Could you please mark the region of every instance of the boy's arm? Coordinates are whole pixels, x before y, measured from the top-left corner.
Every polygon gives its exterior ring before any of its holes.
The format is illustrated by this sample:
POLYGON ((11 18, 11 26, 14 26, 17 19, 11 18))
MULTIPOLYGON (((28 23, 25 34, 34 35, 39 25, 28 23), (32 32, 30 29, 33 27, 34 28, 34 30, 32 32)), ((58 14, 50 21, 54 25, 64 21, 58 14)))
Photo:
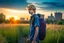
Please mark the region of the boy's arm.
POLYGON ((35 41, 38 34, 39 28, 40 27, 35 27, 35 32, 33 41, 34 40, 35 41))
POLYGON ((39 17, 37 16, 35 16, 35 25, 34 23, 35 31, 33 40, 36 40, 37 35, 38 37, 39 29, 39 24, 40 26, 39 17))

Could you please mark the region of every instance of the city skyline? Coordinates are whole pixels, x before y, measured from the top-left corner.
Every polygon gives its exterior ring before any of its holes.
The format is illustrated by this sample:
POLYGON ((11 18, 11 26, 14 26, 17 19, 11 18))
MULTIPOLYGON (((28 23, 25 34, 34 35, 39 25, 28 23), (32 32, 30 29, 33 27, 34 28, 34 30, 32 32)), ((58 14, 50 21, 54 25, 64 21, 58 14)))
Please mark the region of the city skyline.
POLYGON ((59 1, 55 0, 0 0, 0 13, 4 13, 5 14, 7 19, 10 17, 15 17, 17 19, 21 18, 19 17, 30 18, 30 15, 26 9, 26 7, 28 4, 32 4, 35 5, 36 9, 37 9, 36 13, 44 14, 46 19, 52 12, 54 16, 55 11, 56 12, 62 12, 63 14, 63 20, 64 18, 64 0, 57 0, 59 1))
MULTIPOLYGON (((0 8, 1 12, 0 13, 3 13, 6 17, 6 19, 9 19, 10 17, 14 17, 16 20, 21 18, 21 17, 26 19, 26 18, 30 19, 30 15, 31 16, 28 12, 27 10, 18 10, 6 9, 2 8, 1 10, 0 8), (27 16, 26 17, 26 15, 27 15, 27 16)), ((55 18, 55 12, 50 12, 46 13, 47 12, 39 11, 37 10, 36 14, 37 13, 44 15, 44 18, 49 18, 47 17, 51 15, 51 13, 52 13, 55 18)), ((62 17, 64 20, 63 16, 64 17, 63 15, 62 17)), ((64 13, 62 14, 64 15, 64 13)), ((62 12, 61 11, 61 13, 62 13, 62 12)))

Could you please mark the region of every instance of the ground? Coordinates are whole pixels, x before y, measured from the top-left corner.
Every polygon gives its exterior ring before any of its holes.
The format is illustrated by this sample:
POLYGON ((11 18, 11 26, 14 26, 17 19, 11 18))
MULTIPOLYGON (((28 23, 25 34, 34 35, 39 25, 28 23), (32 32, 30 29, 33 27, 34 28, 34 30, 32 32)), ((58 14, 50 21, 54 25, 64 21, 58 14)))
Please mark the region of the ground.
MULTIPOLYGON (((0 36, 1 38, 0 39, 2 39, 2 40, 0 40, 0 43, 26 43, 26 40, 28 38, 28 35, 29 35, 29 24, 0 24, 0 36), (3 41, 4 40, 4 41, 3 41)), ((47 24, 47 26, 46 26, 46 36, 44 40, 40 41, 40 43, 64 43, 64 25, 47 24)))

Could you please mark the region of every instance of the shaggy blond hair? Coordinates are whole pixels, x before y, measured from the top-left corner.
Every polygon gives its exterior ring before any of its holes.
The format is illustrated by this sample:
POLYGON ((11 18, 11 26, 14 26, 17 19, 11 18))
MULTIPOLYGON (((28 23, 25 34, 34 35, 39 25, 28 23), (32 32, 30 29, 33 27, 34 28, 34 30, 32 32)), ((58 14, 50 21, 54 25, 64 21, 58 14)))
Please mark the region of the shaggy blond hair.
POLYGON ((32 9, 36 10, 36 7, 34 5, 30 4, 26 7, 27 10, 32 9))

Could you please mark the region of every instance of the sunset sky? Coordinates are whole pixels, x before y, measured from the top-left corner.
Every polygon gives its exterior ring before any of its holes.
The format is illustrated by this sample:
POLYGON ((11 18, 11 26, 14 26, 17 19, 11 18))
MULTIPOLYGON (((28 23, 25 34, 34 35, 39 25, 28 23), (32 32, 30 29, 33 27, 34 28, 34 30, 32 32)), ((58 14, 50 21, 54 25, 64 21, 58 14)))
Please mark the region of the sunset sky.
POLYGON ((54 16, 55 11, 56 12, 62 12, 63 14, 63 19, 64 17, 64 0, 0 0, 0 13, 4 13, 6 15, 6 19, 9 19, 11 17, 15 17, 15 19, 19 19, 21 17, 26 18, 30 18, 30 15, 26 9, 26 7, 28 4, 32 4, 36 6, 37 10, 36 14, 37 13, 44 14, 46 19, 48 15, 49 16, 52 12, 54 16))

